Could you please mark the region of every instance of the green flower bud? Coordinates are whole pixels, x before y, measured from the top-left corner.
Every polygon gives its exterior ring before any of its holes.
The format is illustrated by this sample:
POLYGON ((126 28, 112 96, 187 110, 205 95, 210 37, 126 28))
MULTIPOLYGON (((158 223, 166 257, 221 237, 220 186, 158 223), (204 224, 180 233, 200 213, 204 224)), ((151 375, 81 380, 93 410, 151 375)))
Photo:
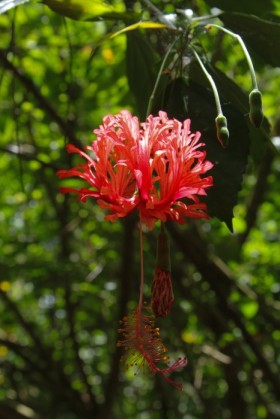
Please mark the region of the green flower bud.
POLYGON ((252 124, 254 127, 259 128, 260 127, 263 119, 262 104, 262 96, 261 92, 257 89, 253 89, 249 95, 249 102, 250 108, 249 117, 252 124))
POLYGON ((215 120, 216 124, 217 133, 217 137, 222 146, 225 147, 228 145, 229 133, 227 126, 227 120, 225 116, 220 114, 220 115, 217 116, 215 120))

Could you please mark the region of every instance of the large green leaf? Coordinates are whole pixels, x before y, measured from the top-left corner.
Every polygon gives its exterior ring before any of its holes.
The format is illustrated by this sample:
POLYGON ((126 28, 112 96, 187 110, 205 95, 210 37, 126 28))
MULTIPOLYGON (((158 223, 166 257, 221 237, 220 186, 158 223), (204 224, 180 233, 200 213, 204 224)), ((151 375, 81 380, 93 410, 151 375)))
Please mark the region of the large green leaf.
POLYGON ((240 13, 223 13, 218 16, 228 28, 239 34, 243 39, 245 43, 249 48, 250 51, 254 51, 265 63, 276 67, 280 66, 280 24, 266 20, 260 18, 252 15, 248 15, 240 13))
POLYGON ((58 13, 62 15, 76 20, 89 21, 94 21, 102 19, 100 18, 113 19, 123 19, 127 20, 134 19, 135 15, 131 13, 121 12, 117 10, 111 5, 102 0, 43 0, 43 3, 50 7, 53 11, 58 13))
POLYGON ((182 78, 171 81, 166 90, 164 108, 170 117, 175 117, 181 120, 191 118, 191 131, 200 131, 202 134, 202 139, 206 144, 207 153, 208 159, 214 163, 214 167, 211 171, 214 181, 214 185, 209 191, 205 201, 208 206, 208 210, 211 216, 214 216, 225 222, 229 229, 232 230, 233 207, 236 205, 238 192, 241 189, 242 179, 246 167, 249 151, 249 130, 244 116, 236 107, 229 103, 224 105, 224 113, 228 120, 228 125, 230 133, 230 140, 227 148, 222 148, 216 136, 215 118, 217 114, 214 100, 212 92, 195 82, 190 81, 187 85, 182 78))
POLYGON ((145 120, 149 99, 153 89, 155 81, 155 74, 154 70, 155 60, 155 56, 153 51, 143 34, 137 30, 135 31, 127 32, 127 52, 126 56, 127 66, 127 76, 130 89, 134 96, 140 119, 145 120))

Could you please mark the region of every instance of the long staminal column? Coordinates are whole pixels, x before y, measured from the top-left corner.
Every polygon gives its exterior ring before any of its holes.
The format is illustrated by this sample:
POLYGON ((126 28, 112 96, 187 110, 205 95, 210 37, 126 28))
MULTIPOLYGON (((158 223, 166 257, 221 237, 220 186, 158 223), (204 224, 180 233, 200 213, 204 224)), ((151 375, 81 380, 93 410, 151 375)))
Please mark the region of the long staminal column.
POLYGON ((151 308, 143 303, 144 277, 143 246, 143 237, 142 226, 140 226, 140 250, 141 270, 140 291, 139 302, 136 310, 131 312, 128 316, 126 316, 120 321, 121 325, 118 331, 122 336, 117 345, 125 349, 125 353, 122 359, 128 368, 133 366, 136 374, 139 370, 148 371, 154 374, 159 373, 168 382, 181 392, 183 389, 183 384, 173 380, 168 376, 171 372, 184 366, 187 362, 187 358, 179 358, 173 364, 168 365, 169 359, 168 352, 160 337, 160 332, 155 323, 155 317, 151 308), (158 365, 162 363, 166 365, 163 369, 158 365))
POLYGON ((183 383, 172 380, 169 376, 170 373, 186 365, 188 359, 179 357, 173 364, 168 365, 169 360, 168 351, 161 339, 159 329, 155 324, 155 318, 150 307, 144 305, 140 311, 139 307, 121 320, 121 326, 118 331, 122 334, 122 339, 119 340, 117 345, 124 348, 126 352, 122 358, 125 363, 127 368, 133 367, 136 375, 139 370, 145 371, 149 371, 153 374, 159 374, 179 391, 183 391, 183 383), (158 366, 162 363, 168 366, 163 367, 158 366))

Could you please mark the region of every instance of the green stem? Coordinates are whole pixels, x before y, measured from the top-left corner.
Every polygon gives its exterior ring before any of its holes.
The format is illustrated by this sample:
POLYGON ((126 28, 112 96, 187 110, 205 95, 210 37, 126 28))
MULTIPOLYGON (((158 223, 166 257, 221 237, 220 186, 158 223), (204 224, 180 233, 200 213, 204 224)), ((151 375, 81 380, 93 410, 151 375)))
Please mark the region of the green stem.
POLYGON ((168 49, 165 55, 158 73, 156 81, 152 92, 148 103, 147 112, 146 116, 148 117, 151 111, 153 103, 155 96, 156 90, 157 90, 160 79, 161 76, 165 65, 168 57, 171 51, 177 40, 178 39, 175 39, 168 49))
POLYGON ((238 41, 242 49, 248 64, 253 86, 254 89, 258 89, 257 81, 255 72, 252 61, 245 44, 244 43, 240 35, 236 34, 233 32, 225 28, 215 24, 209 24, 205 27, 212 28, 210 27, 215 27, 220 30, 228 34, 234 38, 238 41))
POLYGON ((207 70, 198 54, 195 49, 191 46, 193 52, 196 58, 202 69, 210 84, 214 95, 216 106, 218 116, 223 116, 223 114, 220 102, 218 91, 215 83, 214 80, 210 74, 207 70))

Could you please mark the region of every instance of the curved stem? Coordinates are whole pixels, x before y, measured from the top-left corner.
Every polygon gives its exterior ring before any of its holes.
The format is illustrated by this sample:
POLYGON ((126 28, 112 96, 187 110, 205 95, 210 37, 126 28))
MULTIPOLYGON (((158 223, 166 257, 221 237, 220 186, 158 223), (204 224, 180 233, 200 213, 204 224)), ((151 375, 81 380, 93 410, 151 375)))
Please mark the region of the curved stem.
POLYGON ((151 111, 153 103, 155 96, 156 90, 157 90, 160 79, 161 76, 168 57, 171 51, 177 40, 178 39, 175 39, 168 49, 165 55, 159 70, 155 84, 149 100, 147 110, 146 117, 148 117, 151 111))
POLYGON ((258 89, 257 81, 255 72, 252 61, 245 44, 240 35, 236 34, 233 32, 225 28, 215 24, 210 24, 206 26, 209 28, 214 27, 226 33, 236 39, 239 43, 245 56, 249 69, 251 76, 253 87, 254 89, 258 89))
POLYGON ((200 66, 208 80, 211 85, 212 90, 214 95, 216 105, 217 113, 218 116, 222 116, 223 114, 220 102, 218 91, 215 83, 214 80, 210 74, 207 70, 198 54, 194 48, 192 46, 191 48, 200 66))

